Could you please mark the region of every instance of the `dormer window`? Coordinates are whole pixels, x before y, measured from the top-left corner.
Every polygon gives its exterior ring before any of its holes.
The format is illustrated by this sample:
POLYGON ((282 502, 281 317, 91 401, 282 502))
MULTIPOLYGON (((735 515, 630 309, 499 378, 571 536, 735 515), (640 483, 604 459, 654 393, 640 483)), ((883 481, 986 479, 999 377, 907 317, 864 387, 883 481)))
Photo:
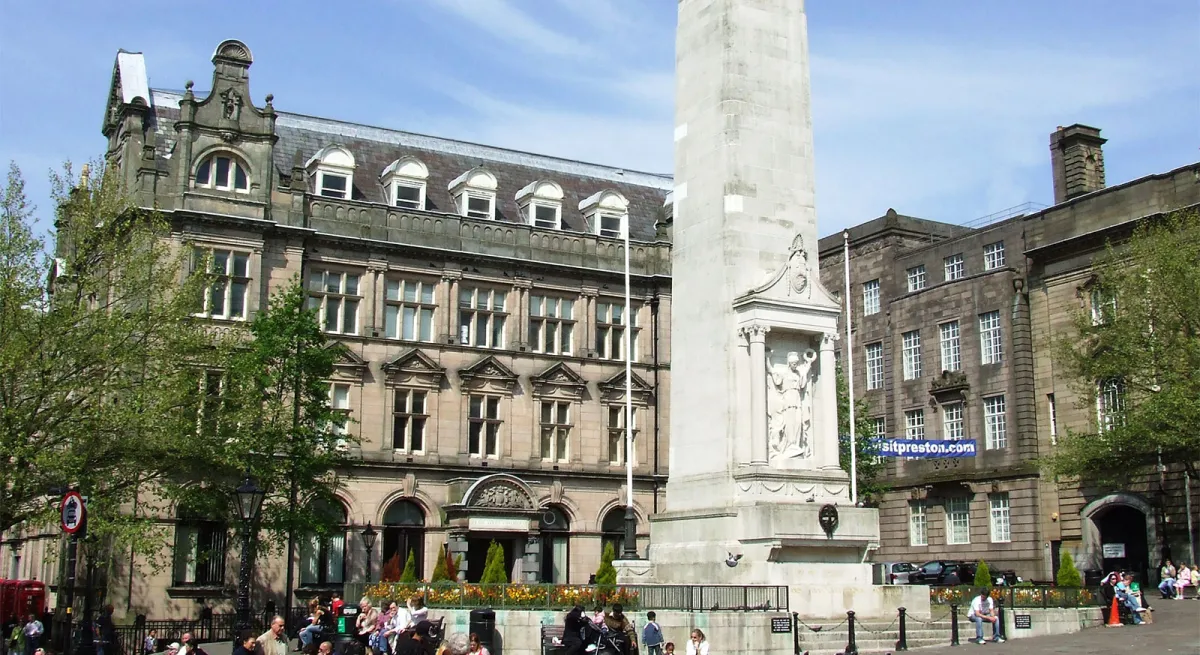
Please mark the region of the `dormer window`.
POLYGON ((213 155, 205 159, 197 166, 194 181, 197 188, 208 188, 245 193, 249 192, 248 169, 240 160, 228 154, 221 153, 213 155))
POLYGON ((305 167, 314 178, 315 186, 315 193, 319 196, 342 199, 352 199, 353 178, 355 167, 355 161, 353 156, 345 147, 334 145, 320 150, 306 163, 305 167))
POLYGON ((563 195, 561 187, 554 182, 546 181, 537 181, 526 186, 517 193, 516 199, 522 215, 532 227, 557 230, 561 228, 561 210, 563 195))
POLYGON ((586 218, 593 232, 599 236, 610 238, 625 238, 628 228, 628 202, 625 197, 614 191, 601 191, 587 198, 580 203, 579 208, 586 218))
POLYGON ((496 178, 483 168, 475 168, 458 177, 449 184, 449 191, 454 198, 459 211, 460 215, 472 218, 490 220, 495 219, 495 197, 497 186, 496 178))
POLYGON ((395 161, 384 170, 381 176, 381 181, 393 205, 404 209, 417 210, 425 210, 426 183, 428 176, 428 169, 423 163, 413 157, 405 157, 395 161))

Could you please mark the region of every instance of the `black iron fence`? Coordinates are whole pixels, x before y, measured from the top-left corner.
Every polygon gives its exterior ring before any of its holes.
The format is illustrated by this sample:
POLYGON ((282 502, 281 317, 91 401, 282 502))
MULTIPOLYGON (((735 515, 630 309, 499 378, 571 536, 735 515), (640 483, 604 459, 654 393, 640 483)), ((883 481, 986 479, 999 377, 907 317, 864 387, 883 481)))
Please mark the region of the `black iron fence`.
POLYGON ((390 600, 402 601, 420 594, 429 608, 460 609, 470 608, 566 610, 576 605, 582 605, 590 609, 598 605, 622 604, 625 609, 704 612, 788 611, 788 586, 707 585, 563 585, 541 584, 395 584, 377 585, 371 589, 371 601, 377 605, 390 600))

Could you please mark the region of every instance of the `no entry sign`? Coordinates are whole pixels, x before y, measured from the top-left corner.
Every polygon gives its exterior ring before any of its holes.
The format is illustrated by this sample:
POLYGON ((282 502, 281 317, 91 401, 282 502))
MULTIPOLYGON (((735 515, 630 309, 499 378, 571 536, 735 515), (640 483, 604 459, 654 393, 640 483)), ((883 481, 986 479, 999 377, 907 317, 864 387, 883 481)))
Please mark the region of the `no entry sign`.
POLYGON ((86 519, 86 507, 82 496, 77 491, 69 491, 64 496, 60 508, 62 530, 69 534, 77 534, 84 526, 86 519))

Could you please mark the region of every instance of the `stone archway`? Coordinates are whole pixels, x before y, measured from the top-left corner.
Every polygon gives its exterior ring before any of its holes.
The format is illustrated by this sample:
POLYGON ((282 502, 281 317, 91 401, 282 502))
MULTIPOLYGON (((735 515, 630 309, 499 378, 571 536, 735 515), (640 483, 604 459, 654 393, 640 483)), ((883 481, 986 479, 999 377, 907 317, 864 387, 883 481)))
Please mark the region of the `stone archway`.
POLYGON ((1129 570, 1137 574, 1140 582, 1148 584, 1152 550, 1157 545, 1157 525, 1153 507, 1144 499, 1137 495, 1126 493, 1116 493, 1099 498, 1087 504, 1081 511, 1081 527, 1084 551, 1077 564, 1080 569, 1105 572, 1118 568, 1129 570), (1105 553, 1104 546, 1109 543, 1109 552, 1105 553))

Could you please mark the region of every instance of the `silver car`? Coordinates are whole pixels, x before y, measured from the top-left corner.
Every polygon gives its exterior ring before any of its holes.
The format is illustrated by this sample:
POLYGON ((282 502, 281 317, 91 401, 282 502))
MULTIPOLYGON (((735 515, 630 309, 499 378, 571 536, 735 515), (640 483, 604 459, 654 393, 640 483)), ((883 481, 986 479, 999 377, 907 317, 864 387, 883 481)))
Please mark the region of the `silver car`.
POLYGON ((875 563, 873 567, 873 584, 908 584, 909 580, 910 574, 918 568, 914 565, 906 562, 885 562, 881 563, 875 563))

